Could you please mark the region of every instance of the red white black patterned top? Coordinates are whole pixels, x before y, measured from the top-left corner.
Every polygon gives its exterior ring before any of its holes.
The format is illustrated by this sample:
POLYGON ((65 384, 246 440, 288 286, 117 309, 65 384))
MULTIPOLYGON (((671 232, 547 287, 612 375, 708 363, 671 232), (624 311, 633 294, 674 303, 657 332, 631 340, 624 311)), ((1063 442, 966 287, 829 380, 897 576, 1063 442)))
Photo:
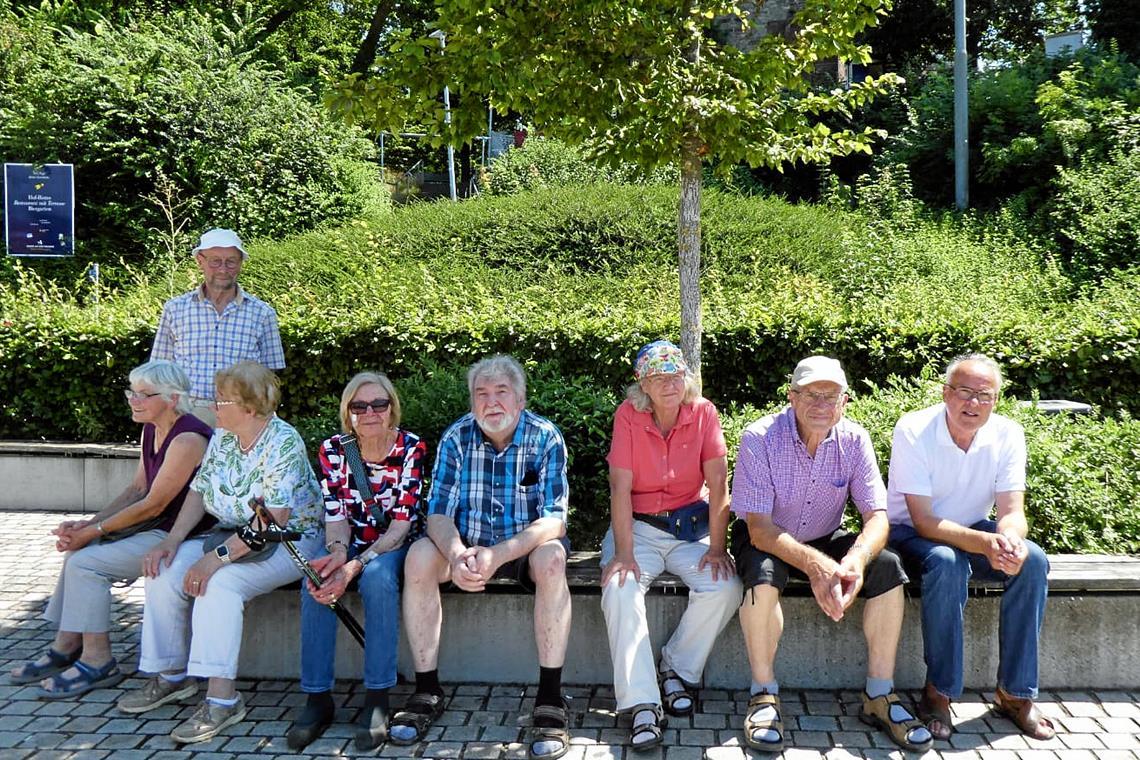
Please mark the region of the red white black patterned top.
POLYGON ((349 478, 350 468, 345 459, 340 434, 322 442, 319 453, 319 463, 322 471, 321 486, 324 502, 326 523, 347 519, 351 525, 352 543, 357 550, 364 550, 382 535, 390 521, 401 520, 413 522, 406 542, 419 538, 424 529, 422 482, 426 445, 417 435, 398 428, 395 442, 387 457, 380 462, 364 461, 373 490, 374 501, 364 502, 373 495, 366 494, 364 500, 349 478))

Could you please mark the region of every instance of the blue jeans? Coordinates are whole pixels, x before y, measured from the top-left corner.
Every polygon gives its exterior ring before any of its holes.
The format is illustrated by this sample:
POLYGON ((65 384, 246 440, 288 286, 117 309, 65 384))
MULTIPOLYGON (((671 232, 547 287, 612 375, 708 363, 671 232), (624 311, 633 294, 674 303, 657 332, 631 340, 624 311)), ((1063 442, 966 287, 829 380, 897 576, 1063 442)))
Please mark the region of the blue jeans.
MULTIPOLYGON (((992 568, 984 555, 968 553, 951 546, 921 538, 912 527, 900 524, 891 526, 890 544, 905 560, 921 570, 924 655, 927 668, 927 679, 941 695, 958 698, 963 691, 963 613, 967 598, 967 583, 972 575, 988 580, 1001 580, 1005 585, 1000 604, 998 686, 1018 698, 1036 698, 1038 693, 1038 643, 1046 605, 1048 561, 1040 547, 1027 540, 1028 553, 1019 574, 1011 576, 992 568)), ((973 530, 996 532, 996 522, 984 520, 970 526, 973 530)))
MULTIPOLYGON (((393 686, 397 679, 397 652, 399 629, 400 591, 404 559, 409 547, 404 546, 378 556, 369 563, 355 582, 363 603, 365 618, 364 686, 368 689, 383 689, 393 686)), ((313 599, 303 582, 301 598, 301 688, 304 693, 330 692, 334 686, 336 636, 339 619, 330 608, 313 599)))

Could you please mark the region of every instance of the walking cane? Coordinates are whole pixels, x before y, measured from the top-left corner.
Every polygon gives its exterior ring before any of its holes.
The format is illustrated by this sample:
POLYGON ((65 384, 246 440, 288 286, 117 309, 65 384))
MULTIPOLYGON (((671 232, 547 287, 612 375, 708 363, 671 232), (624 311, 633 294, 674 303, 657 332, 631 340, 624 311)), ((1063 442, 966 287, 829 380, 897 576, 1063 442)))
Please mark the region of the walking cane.
MULTIPOLYGON (((263 497, 256 497, 249 500, 249 505, 254 514, 250 527, 260 540, 281 543, 297 567, 316 589, 322 586, 323 580, 296 548, 293 542, 301 538, 302 534, 284 529, 265 506, 263 497)), ((364 630, 351 612, 337 602, 331 602, 327 606, 334 611, 340 621, 360 646, 364 647, 364 630)))

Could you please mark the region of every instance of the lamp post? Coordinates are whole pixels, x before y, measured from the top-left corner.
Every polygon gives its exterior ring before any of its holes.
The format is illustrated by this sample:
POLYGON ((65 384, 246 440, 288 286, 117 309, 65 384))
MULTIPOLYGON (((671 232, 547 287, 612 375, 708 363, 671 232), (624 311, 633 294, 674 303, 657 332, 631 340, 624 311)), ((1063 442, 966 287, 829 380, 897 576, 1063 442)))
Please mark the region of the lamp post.
POLYGON ((954 144, 955 166, 955 195, 956 207, 960 212, 968 208, 968 63, 966 47, 966 0, 954 0, 955 55, 954 62, 954 144))
MULTIPOLYGON (((447 147, 449 188, 450 198, 453 202, 457 200, 454 158, 454 150, 449 137, 447 147)), ((445 111, 445 125, 451 125, 450 99, 448 86, 445 82, 443 90, 445 111)), ((446 43, 445 31, 438 29, 428 36, 439 41, 441 48, 441 54, 445 53, 446 43)))

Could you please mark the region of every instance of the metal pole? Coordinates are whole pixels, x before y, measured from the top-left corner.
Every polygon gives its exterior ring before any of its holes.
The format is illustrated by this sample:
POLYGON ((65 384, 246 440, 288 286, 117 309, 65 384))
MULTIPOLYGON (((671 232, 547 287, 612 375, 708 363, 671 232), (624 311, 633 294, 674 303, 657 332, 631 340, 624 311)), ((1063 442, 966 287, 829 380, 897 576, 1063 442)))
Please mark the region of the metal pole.
POLYGON ((954 135, 955 157, 955 199, 957 210, 962 211, 968 207, 968 70, 968 62, 966 48, 966 0, 954 0, 955 49, 954 72, 954 135))
MULTIPOLYGON (((454 203, 457 199, 454 158, 454 149, 449 139, 447 147, 448 164, 449 186, 450 198, 454 203)), ((451 125, 450 101, 448 84, 444 84, 445 125, 451 125)), ((439 40, 441 47, 441 54, 445 52, 446 45, 445 34, 442 29, 434 31, 430 36, 439 40)))

